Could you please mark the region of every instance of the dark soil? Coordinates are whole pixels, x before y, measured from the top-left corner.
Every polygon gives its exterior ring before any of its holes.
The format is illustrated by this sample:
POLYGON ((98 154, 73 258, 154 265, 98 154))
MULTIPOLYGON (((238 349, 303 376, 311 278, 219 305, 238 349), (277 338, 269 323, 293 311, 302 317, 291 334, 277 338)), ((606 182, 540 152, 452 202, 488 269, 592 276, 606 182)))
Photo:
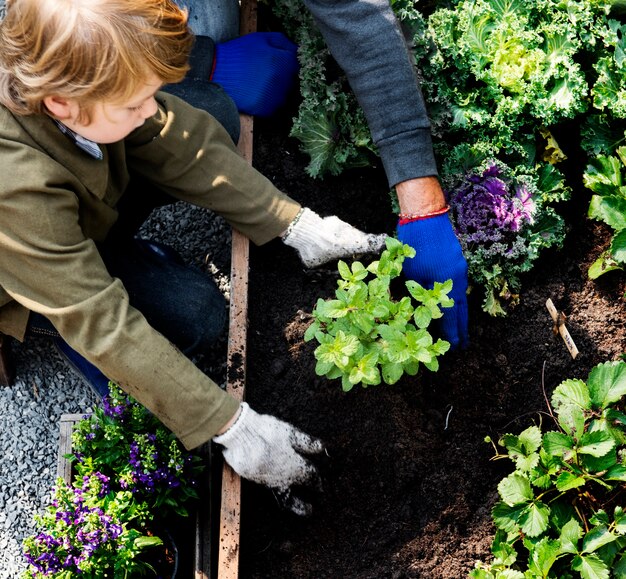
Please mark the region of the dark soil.
MULTIPOLYGON (((393 386, 358 387, 345 394, 339 382, 315 376, 314 343, 302 340, 317 298, 330 298, 336 288, 336 264, 321 270, 306 271, 293 251, 276 240, 251 252, 246 398, 257 411, 268 412, 289 421, 325 441, 329 453, 319 462, 325 489, 316 497, 313 517, 301 519, 282 511, 268 489, 244 482, 242 502, 241 579, 343 579, 424 578, 459 579, 466 576, 477 560, 488 560, 494 531, 490 511, 497 497, 497 483, 513 469, 508 461, 492 462, 493 448, 483 440, 488 435, 497 440, 503 433, 518 433, 532 423, 546 422, 547 400, 558 383, 569 378, 585 379, 595 364, 618 359, 626 350, 623 274, 612 272, 595 281, 587 280, 586 269, 610 241, 610 233, 603 225, 585 219, 588 195, 581 189, 563 209, 570 228, 564 249, 545 253, 523 280, 521 303, 506 318, 492 318, 480 310, 480 291, 470 295, 470 346, 464 351, 444 355, 437 374, 425 370, 393 386), (549 297, 567 316, 566 324, 581 354, 573 360, 560 337, 553 334, 553 324, 544 304, 549 297)), ((395 226, 385 178, 380 166, 346 173, 339 177, 313 181, 305 172, 306 159, 284 125, 256 120, 254 164, 280 188, 322 215, 334 214, 367 231, 393 234, 395 226)))

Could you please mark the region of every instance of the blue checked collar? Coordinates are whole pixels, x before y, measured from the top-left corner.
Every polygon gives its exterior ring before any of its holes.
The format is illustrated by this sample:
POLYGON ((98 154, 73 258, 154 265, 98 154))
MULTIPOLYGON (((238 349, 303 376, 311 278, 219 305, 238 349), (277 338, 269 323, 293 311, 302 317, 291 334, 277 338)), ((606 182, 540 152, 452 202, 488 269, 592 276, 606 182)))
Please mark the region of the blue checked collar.
POLYGON ((75 144, 79 148, 97 160, 103 160, 103 154, 98 144, 79 135, 56 119, 52 119, 62 133, 68 136, 75 144))

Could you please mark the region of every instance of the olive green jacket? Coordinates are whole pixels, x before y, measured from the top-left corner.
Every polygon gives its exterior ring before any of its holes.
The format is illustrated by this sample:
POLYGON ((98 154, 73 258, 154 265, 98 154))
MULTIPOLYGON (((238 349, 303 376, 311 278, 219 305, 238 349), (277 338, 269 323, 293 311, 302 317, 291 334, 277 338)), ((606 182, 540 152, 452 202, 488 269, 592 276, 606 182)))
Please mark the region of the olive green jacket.
POLYGON ((265 243, 281 234, 299 211, 299 204, 282 193, 240 156, 225 130, 214 118, 171 95, 158 93, 159 112, 121 142, 101 146, 104 158, 98 161, 79 149, 47 116, 16 116, 0 105, 0 331, 23 341, 29 310, 48 317, 65 341, 157 416, 190 449, 207 442, 234 414, 239 404, 198 369, 195 365, 147 322, 141 313, 132 307, 123 284, 108 274, 95 245, 104 239, 117 218, 116 206, 129 183, 129 170, 137 172, 174 197, 216 212, 256 244, 265 243))

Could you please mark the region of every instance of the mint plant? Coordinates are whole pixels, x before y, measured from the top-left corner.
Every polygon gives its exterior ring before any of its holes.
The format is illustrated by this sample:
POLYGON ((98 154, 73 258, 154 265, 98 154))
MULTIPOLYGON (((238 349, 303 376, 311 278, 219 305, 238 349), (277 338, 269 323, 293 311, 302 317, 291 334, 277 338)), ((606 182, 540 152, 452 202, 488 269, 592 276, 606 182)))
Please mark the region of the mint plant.
POLYGON ((401 274, 403 259, 415 256, 415 250, 394 238, 387 238, 386 247, 379 259, 366 267, 357 260, 350 267, 344 260, 337 263, 340 277, 334 299, 319 299, 312 313, 314 320, 305 333, 305 341, 316 339, 319 345, 315 350, 316 374, 333 379, 341 378, 343 391, 348 391, 358 384, 364 386, 381 384, 381 380, 388 384, 394 384, 405 374, 416 375, 421 364, 433 372, 438 370, 438 357, 448 351, 450 344, 440 339, 434 341, 427 329, 432 320, 443 317, 442 308, 452 307, 454 301, 447 296, 452 287, 452 281, 436 282, 430 290, 411 280, 404 282, 409 294, 395 300, 390 289, 390 282, 401 274))
POLYGON ((492 513, 497 530, 492 546, 493 559, 489 564, 479 562, 469 576, 475 579, 514 579, 559 578, 607 579, 611 577, 626 577, 626 498, 624 494, 626 479, 626 361, 601 363, 591 371, 586 382, 579 379, 566 379, 554 391, 551 401, 557 429, 543 433, 538 426, 531 426, 518 435, 504 434, 498 444, 506 449, 505 453, 496 452, 495 459, 508 458, 515 464, 515 470, 498 484, 500 500, 494 507, 492 513))

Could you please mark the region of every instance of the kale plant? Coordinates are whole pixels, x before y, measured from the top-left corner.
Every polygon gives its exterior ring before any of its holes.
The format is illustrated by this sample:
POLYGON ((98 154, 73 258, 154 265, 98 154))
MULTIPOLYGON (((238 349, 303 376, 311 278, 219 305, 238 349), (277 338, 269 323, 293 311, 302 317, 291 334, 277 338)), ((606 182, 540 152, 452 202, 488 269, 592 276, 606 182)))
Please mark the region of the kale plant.
POLYGON ((506 449, 505 453, 496 453, 495 459, 508 458, 515 464, 515 470, 498 484, 499 500, 491 511, 497 530, 492 546, 493 559, 489 563, 479 562, 469 576, 474 579, 536 579, 545 578, 564 579, 578 577, 585 579, 607 579, 611 577, 626 577, 626 508, 624 491, 626 482, 626 361, 602 363, 592 369, 586 381, 575 379, 564 380, 555 390, 551 399, 556 430, 542 432, 538 426, 530 426, 518 435, 504 434, 498 444, 506 449))
POLYGON ((318 178, 329 174, 338 175, 345 169, 369 165, 376 151, 362 110, 358 105, 345 76, 333 59, 310 13, 302 4, 301 0, 270 0, 272 9, 287 34, 298 46, 299 76, 301 100, 296 118, 294 119, 290 135, 299 140, 301 150, 308 155, 310 160, 305 170, 311 177, 318 178))
POLYGON ((566 198, 569 193, 556 169, 549 165, 543 166, 539 173, 516 171, 497 161, 487 161, 462 175, 447 192, 453 224, 468 263, 469 278, 472 285, 480 287, 484 292, 483 310, 492 315, 506 315, 508 307, 513 307, 518 302, 521 283, 520 275, 530 269, 542 249, 561 245, 565 235, 564 221, 549 204, 566 198))
POLYGON ((431 371, 438 371, 438 357, 448 351, 450 344, 440 339, 434 341, 427 329, 432 320, 443 316, 442 308, 452 307, 454 301, 447 295, 452 288, 452 280, 441 283, 436 282, 430 291, 411 279, 405 282, 409 295, 405 295, 398 300, 393 297, 390 288, 391 281, 401 275, 403 259, 415 256, 415 250, 393 238, 387 238, 386 247, 379 259, 366 267, 356 260, 350 267, 341 260, 338 265, 340 277, 334 299, 319 299, 313 311, 314 320, 305 333, 305 341, 316 339, 319 344, 315 351, 316 374, 333 379, 341 378, 343 391, 348 391, 358 384, 364 386, 381 384, 381 380, 388 384, 394 384, 406 373, 412 376, 416 375, 421 364, 431 371))
POLYGON ((606 223, 613 231, 613 237, 609 248, 603 252, 588 270, 589 278, 595 279, 606 272, 616 270, 624 270, 626 263, 626 147, 617 148, 615 155, 607 156, 601 155, 591 159, 582 179, 586 187, 593 191, 588 212, 589 217, 606 223))

